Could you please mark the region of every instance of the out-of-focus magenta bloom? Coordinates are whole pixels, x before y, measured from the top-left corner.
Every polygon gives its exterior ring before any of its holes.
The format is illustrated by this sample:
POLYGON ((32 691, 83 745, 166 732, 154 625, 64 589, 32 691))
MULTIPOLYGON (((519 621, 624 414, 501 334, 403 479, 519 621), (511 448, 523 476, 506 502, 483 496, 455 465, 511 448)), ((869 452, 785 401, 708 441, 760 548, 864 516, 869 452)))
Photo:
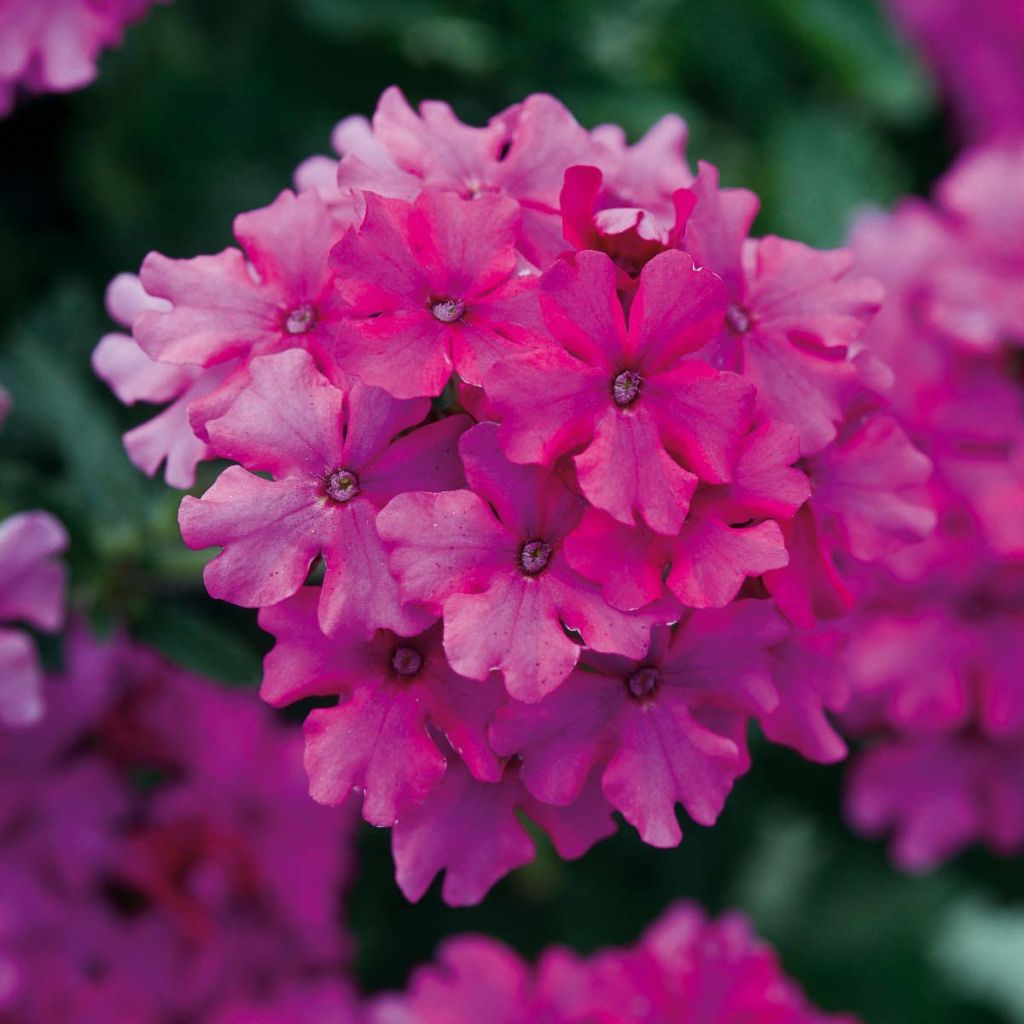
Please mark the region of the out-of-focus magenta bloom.
POLYGON ((632 947, 602 950, 584 959, 556 946, 544 951, 535 967, 498 942, 479 936, 460 936, 443 944, 437 963, 419 968, 414 974, 405 993, 379 997, 370 1007, 368 1018, 372 1024, 469 1024, 484 1020, 501 1024, 749 1024, 854 1024, 852 1018, 822 1013, 810 1005, 798 985, 784 975, 775 952, 754 936, 745 918, 731 912, 712 922, 693 904, 678 904, 670 908, 632 947))
POLYGON ((54 558, 67 547, 68 537, 61 523, 46 511, 18 513, 0 521, 0 724, 8 726, 31 726, 43 716, 45 708, 42 674, 33 638, 16 625, 27 625, 46 632, 55 632, 62 626, 65 614, 66 573, 63 563, 54 558))
POLYGON ((55 699, 42 724, 0 736, 0 890, 4 912, 0 938, 0 1016, 13 1022, 72 1020, 94 1022, 232 1021, 254 1001, 271 1008, 297 988, 322 989, 325 1006, 345 1002, 348 944, 338 913, 349 870, 350 813, 322 808, 305 798, 300 737, 277 723, 260 703, 173 668, 150 652, 119 639, 100 645, 79 626, 68 635, 66 671, 49 682, 55 699))
POLYGON ((613 828, 613 806, 657 846, 678 842, 677 802, 699 822, 712 825, 733 782, 749 764, 742 730, 756 718, 770 737, 822 762, 839 759, 846 749, 827 718, 845 704, 846 685, 819 667, 820 655, 838 656, 842 634, 824 622, 850 610, 854 567, 895 553, 933 528, 925 484, 930 468, 888 407, 889 371, 860 342, 881 298, 877 282, 854 271, 848 251, 821 252, 783 238, 748 238, 758 201, 750 191, 722 187, 712 165, 687 166, 684 123, 670 115, 632 146, 614 125, 585 131, 552 96, 532 96, 476 128, 461 123, 445 103, 425 102, 415 111, 397 89, 386 90, 372 119, 346 118, 333 132, 338 159, 314 157, 297 170, 297 191, 235 221, 239 248, 192 259, 145 258, 140 287, 125 278, 111 290, 111 309, 133 332, 101 341, 94 362, 122 399, 172 402, 128 447, 148 473, 166 458, 169 482, 190 486, 198 459, 234 461, 202 498, 185 497, 179 520, 189 546, 222 548, 205 570, 210 594, 260 611, 278 645, 265 664, 264 696, 277 705, 315 696, 339 701, 308 715, 305 760, 315 797, 333 805, 359 790, 365 818, 392 831, 399 885, 414 900, 443 872, 442 894, 453 903, 476 902, 501 875, 534 856, 520 813, 549 833, 561 854, 576 857, 613 828))
POLYGON ((1020 134, 1024 129, 1024 76, 1021 71, 1024 60, 1024 10, 1018 0, 986 0, 981 5, 964 0, 887 0, 894 17, 910 38, 922 51, 955 115, 961 137, 970 142, 990 141, 997 136, 1020 134))
POLYGON ((907 870, 927 869, 976 841, 1008 854, 1024 850, 1024 614, 1024 390, 1019 372, 1024 290, 1024 243, 1015 226, 1024 222, 1024 147, 1003 144, 967 153, 939 183, 933 204, 908 199, 893 214, 869 216, 856 227, 852 240, 862 266, 886 279, 891 295, 866 341, 896 371, 892 402, 917 446, 928 454, 936 469, 930 486, 939 526, 928 542, 888 555, 883 566, 859 574, 860 603, 850 631, 849 674, 855 698, 846 716, 847 731, 865 740, 850 777, 848 810, 855 827, 870 834, 893 833, 893 857, 907 870))
POLYGON ((31 92, 65 92, 78 89, 92 82, 97 74, 97 60, 102 50, 119 45, 123 37, 125 27, 142 18, 152 5, 169 0, 0 0, 0 117, 8 114, 14 105, 16 88, 22 87, 31 92))

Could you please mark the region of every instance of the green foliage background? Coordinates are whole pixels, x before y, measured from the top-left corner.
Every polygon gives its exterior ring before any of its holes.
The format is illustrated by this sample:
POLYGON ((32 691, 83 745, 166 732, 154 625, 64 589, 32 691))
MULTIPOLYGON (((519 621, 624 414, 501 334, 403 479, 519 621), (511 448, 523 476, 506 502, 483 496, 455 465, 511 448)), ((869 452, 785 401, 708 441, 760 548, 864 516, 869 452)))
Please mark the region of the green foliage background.
MULTIPOLYGON (((412 98, 447 98, 467 121, 479 121, 531 91, 553 91, 587 124, 618 120, 634 137, 665 111, 681 111, 691 123, 691 154, 720 164, 725 183, 749 185, 765 200, 758 227, 822 245, 839 244, 852 210, 927 189, 954 153, 938 103, 923 73, 870 0, 641 0, 625 6, 574 0, 178 0, 130 31, 124 48, 103 58, 100 81, 84 93, 27 101, 0 131, 0 378, 15 397, 15 410, 0 442, 0 515, 28 506, 53 509, 71 528, 74 603, 100 626, 121 618, 168 655, 229 685, 255 686, 265 642, 249 613, 207 599, 199 582, 203 557, 183 548, 174 521, 179 495, 135 472, 123 455, 119 434, 147 412, 122 410, 91 376, 87 356, 107 324, 102 307, 103 285, 118 270, 135 269, 150 248, 181 257, 228 245, 233 214, 271 201, 302 157, 326 150, 330 126, 345 113, 371 112, 379 91, 394 81, 412 98)), ((734 905, 746 910, 822 1008, 852 1010, 872 1024, 1024 1021, 1024 885, 1019 864, 974 852, 926 878, 906 878, 892 871, 881 846, 852 838, 840 817, 842 767, 819 768, 755 739, 754 765, 713 830, 692 826, 678 851, 653 851, 626 830, 579 862, 564 865, 546 846, 537 862, 505 879, 479 909, 451 910, 432 891, 418 907, 407 906, 393 885, 386 834, 362 831, 359 877, 350 901, 361 983, 369 990, 396 985, 450 933, 475 929, 499 936, 529 955, 555 941, 583 950, 629 941, 674 898, 693 897, 715 912, 734 905)))

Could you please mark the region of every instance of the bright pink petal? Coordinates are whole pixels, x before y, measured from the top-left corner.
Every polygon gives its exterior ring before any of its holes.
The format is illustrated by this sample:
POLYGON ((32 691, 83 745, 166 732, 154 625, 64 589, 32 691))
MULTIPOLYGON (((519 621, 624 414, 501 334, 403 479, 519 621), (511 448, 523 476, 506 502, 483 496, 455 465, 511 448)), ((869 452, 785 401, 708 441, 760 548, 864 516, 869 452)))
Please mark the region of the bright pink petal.
POLYGON ((602 585, 602 592, 611 605, 622 610, 635 610, 660 598, 664 591, 664 571, 670 560, 665 540, 645 529, 625 526, 604 513, 594 509, 587 509, 578 527, 566 538, 565 551, 569 565, 586 578, 602 585))
POLYGON ((602 252, 586 251, 577 254, 572 263, 558 261, 544 275, 541 281, 541 304, 547 329, 569 353, 588 364, 612 372, 626 367, 618 365, 628 358, 625 315, 616 290, 616 271, 611 259, 602 252))
POLYGON ((205 567, 204 580, 210 595, 248 608, 275 604, 292 594, 304 582, 313 561, 331 537, 336 520, 328 507, 323 506, 313 485, 300 478, 288 478, 277 483, 253 475, 237 465, 227 468, 201 499, 185 496, 178 516, 184 542, 194 550, 219 545, 224 550, 205 567))
POLYGON ((670 535, 678 532, 685 518, 697 481, 696 477, 677 463, 662 447, 656 421, 641 402, 635 410, 625 414, 611 405, 605 409, 595 425, 593 439, 585 451, 574 458, 581 490, 594 506, 608 512, 620 522, 631 525, 641 520, 658 533, 670 535))
POLYGON ((736 746, 729 740, 703 727, 691 715, 686 702, 667 692, 649 705, 640 705, 628 716, 621 733, 621 745, 603 774, 603 790, 609 800, 638 831, 645 842, 658 847, 672 847, 680 842, 682 835, 675 813, 675 803, 682 803, 690 816, 700 824, 712 825, 720 813, 735 778, 741 771, 736 746))
POLYGON ((749 383, 737 374, 717 371, 701 363, 692 361, 677 365, 674 369, 652 378, 641 401, 649 401, 655 413, 663 442, 667 449, 679 453, 687 465, 703 480, 714 483, 724 482, 731 478, 741 445, 741 440, 750 423, 754 404, 754 392, 749 383))
POLYGON ((238 249, 228 249, 215 256, 201 256, 188 260, 173 260, 156 253, 147 256, 139 273, 147 293, 169 300, 174 308, 168 312, 143 311, 133 323, 133 333, 143 350, 154 359, 175 363, 190 363, 208 366, 248 351, 258 342, 278 337, 278 296, 262 290, 238 249))
POLYGON ((442 781, 425 802, 402 817, 392 831, 392 846, 396 867, 396 881, 407 898, 415 903, 423 896, 438 872, 446 871, 441 896, 451 906, 467 906, 480 902, 496 881, 513 869, 529 862, 534 857, 534 844, 515 812, 523 791, 513 773, 498 783, 481 783, 473 779, 457 759, 452 759, 442 781))
POLYGON ((311 711, 304 728, 306 743, 305 765, 311 781, 311 795, 320 803, 335 805, 345 801, 354 787, 364 790, 363 815, 373 826, 392 826, 405 811, 423 802, 445 773, 446 761, 426 730, 426 712, 417 696, 400 681, 391 685, 361 686, 337 707, 311 711))
POLYGON ((299 472, 311 477, 321 477, 332 469, 342 467, 342 415, 343 395, 320 374, 309 354, 299 348, 273 355, 255 358, 249 365, 249 380, 223 416, 206 424, 211 446, 220 456, 236 460, 254 471, 269 471, 276 476, 299 472))
POLYGON ((378 531, 391 552, 389 562, 400 583, 402 592, 408 599, 437 607, 453 593, 475 593, 485 589, 491 576, 500 568, 513 564, 518 549, 482 499, 468 491, 453 491, 440 494, 408 493, 397 496, 377 516, 378 531))
POLYGON ((719 278, 709 271, 695 268, 690 254, 670 250, 655 257, 644 267, 630 311, 629 330, 632 352, 641 360, 646 373, 655 374, 670 368, 681 357, 702 347, 720 330, 728 302, 728 295, 719 278))
POLYGON ((376 513, 370 501, 356 500, 332 510, 333 514, 322 513, 327 532, 322 541, 322 552, 326 564, 320 608, 320 626, 326 632, 331 633, 342 623, 369 632, 376 628, 388 628, 406 636, 426 628, 433 617, 426 609, 405 603, 396 580, 388 568, 387 552, 375 525, 376 513))
POLYGON ((697 608, 715 608, 724 606, 734 599, 747 577, 756 577, 788 565, 789 558, 783 536, 778 524, 771 520, 748 526, 733 527, 724 522, 716 515, 695 513, 684 526, 680 536, 670 544, 671 569, 666 584, 685 606, 697 608))
POLYGON ((720 189, 718 171, 714 166, 700 161, 698 176, 691 187, 698 199, 687 225, 685 248, 699 265, 709 268, 725 282, 735 302, 743 295, 742 247, 761 203, 755 194, 743 189, 720 189))

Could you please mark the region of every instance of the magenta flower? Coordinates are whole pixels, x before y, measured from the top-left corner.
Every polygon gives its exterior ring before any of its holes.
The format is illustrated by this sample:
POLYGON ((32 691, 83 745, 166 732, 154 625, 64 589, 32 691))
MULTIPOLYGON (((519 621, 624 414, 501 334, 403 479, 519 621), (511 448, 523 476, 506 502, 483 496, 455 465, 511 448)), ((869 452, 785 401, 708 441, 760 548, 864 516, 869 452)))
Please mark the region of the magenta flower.
POLYGON ((585 644, 597 650, 640 657, 646 647, 651 626, 667 609, 647 609, 633 615, 608 606, 597 587, 574 572, 565 560, 562 543, 578 522, 583 505, 556 474, 542 468, 510 464, 500 453, 495 425, 482 424, 469 431, 459 443, 470 489, 439 494, 409 493, 398 495, 378 516, 378 530, 391 552, 390 563, 405 599, 423 604, 444 616, 444 646, 453 670, 471 679, 485 680, 491 671, 501 670, 509 693, 522 700, 536 700, 557 687, 577 663, 581 647, 566 635, 563 626, 580 634, 585 644))
POLYGON ((392 847, 396 868, 396 881, 406 897, 415 903, 423 896, 438 873, 444 871, 442 898, 452 907, 477 904, 501 877, 535 858, 534 842, 517 813, 521 811, 548 834, 559 855, 569 860, 582 856, 594 843, 616 831, 610 806, 595 783, 585 788, 571 804, 556 807, 536 800, 522 786, 516 761, 509 762, 499 782, 484 782, 474 779, 454 754, 442 780, 423 803, 401 818, 392 831, 392 847))
POLYGON ((24 623, 46 632, 56 632, 64 622, 66 574, 63 564, 52 557, 66 550, 68 538, 63 526, 50 514, 38 511, 17 514, 0 522, 0 624, 0 706, 0 723, 10 726, 28 726, 38 721, 44 713, 41 672, 34 643, 29 635, 6 624, 24 623))
POLYGON ((401 398, 440 394, 454 369, 471 384, 481 384, 494 359, 540 328, 535 275, 517 276, 516 231, 521 212, 513 201, 492 194, 469 200, 450 193, 423 193, 413 204, 365 193, 366 215, 358 230, 350 230, 331 253, 331 262, 339 277, 339 290, 355 318, 338 325, 327 351, 342 369, 401 398))
POLYGON ((314 191, 296 195, 286 190, 269 207, 237 216, 234 227, 241 249, 227 249, 216 255, 176 261, 152 252, 145 260, 139 276, 147 294, 170 302, 171 309, 143 310, 133 321, 133 334, 146 354, 162 362, 209 366, 255 351, 265 353, 318 339, 344 311, 326 258, 341 232, 314 191))
POLYGON ((469 420, 456 416, 392 439, 421 421, 429 410, 427 401, 399 401, 361 383, 341 391, 323 378, 306 352, 294 351, 252 360, 248 383, 223 415, 207 425, 213 451, 243 463, 226 469, 201 499, 184 498, 179 518, 186 543, 196 549, 218 544, 225 550, 206 567, 205 578, 210 594, 249 607, 262 607, 282 601, 302 585, 316 556, 322 555, 327 565, 320 607, 320 623, 329 633, 344 619, 369 632, 381 626, 404 633, 417 632, 430 620, 422 611, 404 607, 386 564, 375 524, 379 507, 410 487, 440 491, 462 484, 455 444, 469 420), (272 473, 272 481, 254 474, 261 471, 272 473))
POLYGON ((815 454, 832 440, 864 386, 863 370, 852 358, 855 345, 881 302, 881 290, 875 280, 851 273, 854 257, 847 251, 820 252, 797 242, 772 236, 752 241, 745 237, 757 208, 756 198, 741 190, 719 190, 716 171, 705 164, 692 188, 698 199, 688 225, 684 245, 698 263, 711 268, 728 285, 730 302, 721 334, 698 357, 715 365, 740 372, 756 387, 759 418, 790 423, 799 431, 801 455, 815 454))
POLYGON ((67 673, 52 684, 61 694, 42 724, 0 737, 0 756, 5 782, 0 807, 0 892, 5 910, 0 952, 10 984, 0 994, 0 1012, 14 1020, 81 1020, 94 1024, 116 1021, 219 1020, 218 1014, 257 1000, 271 1007, 297 990, 344 992, 348 941, 338 918, 338 902, 349 871, 350 813, 320 807, 306 798, 300 738, 245 693, 227 691, 175 669, 151 653, 119 639, 101 647, 79 628, 70 636, 67 673))
POLYGON ((563 105, 549 95, 535 94, 495 116, 483 129, 462 124, 447 103, 426 101, 414 112, 399 89, 392 87, 383 92, 370 126, 363 118, 348 118, 336 127, 334 142, 343 156, 338 172, 339 188, 412 200, 422 191, 448 191, 468 199, 495 192, 512 198, 520 204, 523 214, 520 244, 527 259, 541 267, 564 249, 558 216, 559 196, 565 170, 572 165, 593 162, 591 158, 602 152, 563 105))
POLYGON ((380 996, 370 1007, 369 1024, 468 1024, 485 1019, 500 1024, 622 1024, 749 1024, 854 1024, 853 1018, 825 1015, 811 1007, 799 987, 784 975, 775 952, 755 937, 746 919, 733 911, 712 922, 695 904, 679 903, 669 908, 631 948, 601 950, 585 959, 557 947, 545 950, 535 968, 499 942, 479 936, 458 936, 442 945, 438 963, 418 968, 405 993, 380 996))
POLYGON ((61 0, 6 0, 0 6, 0 117, 8 114, 13 107, 16 87, 21 86, 32 92, 64 92, 79 89, 91 83, 97 75, 96 63, 101 50, 121 44, 125 27, 141 18, 153 4, 164 0, 61 0))
POLYGON ((855 829, 869 837, 892 833, 891 855, 896 864, 905 871, 918 872, 930 870, 974 843, 985 842, 998 853, 1015 856, 1024 846, 1024 749, 1018 737, 1008 743, 962 733, 946 736, 913 735, 885 740, 865 750, 851 769, 846 802, 847 816, 855 829))
MULTIPOLYGON (((603 187, 603 175, 598 168, 584 166, 568 168, 560 199, 565 239, 577 250, 599 250, 609 255, 618 270, 617 281, 620 291, 629 290, 644 266, 657 255, 671 248, 677 248, 697 198, 691 190, 681 187, 672 191, 670 208, 658 212, 639 206, 628 205, 628 200, 603 187)), ((657 195, 649 195, 652 205, 660 206, 657 195)), ((634 191, 624 180, 628 195, 634 191)), ((642 187, 646 182, 642 179, 636 183, 642 187)))
POLYGON ((853 826, 868 835, 891 835, 893 860, 905 870, 926 870, 979 841, 1006 855, 1024 850, 1024 692, 1018 667, 1024 654, 1024 582, 1020 561, 1024 540, 1016 510, 1024 506, 1024 410, 1015 360, 1019 352, 1020 276, 1024 255, 1017 229, 1024 211, 1024 193, 1014 185, 1024 154, 1018 145, 1001 144, 965 155, 939 184, 934 205, 908 200, 891 216, 876 215, 858 225, 852 238, 863 265, 882 276, 890 297, 864 342, 894 366, 893 404, 914 441, 935 465, 928 496, 938 513, 934 535, 910 549, 898 543, 898 528, 914 527, 921 487, 893 491, 887 472, 900 471, 906 480, 921 457, 884 416, 840 446, 810 470, 844 546, 882 550, 884 559, 874 571, 859 573, 846 662, 853 698, 842 718, 843 730, 860 745, 849 779, 846 810, 853 826), (997 197, 990 192, 1000 181, 1009 183, 997 197), (869 492, 877 482, 885 495, 869 492), (935 250, 950 256, 935 262, 935 250))
POLYGON ((922 51, 953 109, 961 136, 968 141, 989 141, 996 137, 1018 135, 1024 127, 1024 80, 1020 68, 1021 55, 1024 50, 1024 14, 1016 0, 988 0, 981 8, 962 0, 888 0, 888 6, 901 26, 922 51))
POLYGON ((565 545, 570 566, 601 585, 610 604, 628 611, 660 598, 666 588, 684 605, 697 608, 723 607, 735 599, 746 579, 786 566, 789 557, 778 522, 790 519, 809 495, 808 479, 795 465, 798 453, 795 431, 783 424, 764 424, 742 439, 731 484, 699 487, 677 537, 665 537, 645 528, 624 526, 605 513, 590 508, 565 545), (607 557, 610 550, 616 551, 616 559, 607 557))
POLYGON ((441 630, 436 625, 418 636, 404 637, 382 629, 369 640, 345 625, 328 638, 319 629, 316 612, 319 596, 315 588, 302 588, 291 599, 261 611, 260 624, 277 638, 276 648, 267 656, 261 693, 265 700, 277 707, 305 697, 339 694, 339 706, 311 711, 306 720, 306 766, 314 799, 326 804, 342 804, 355 788, 363 793, 363 815, 372 825, 392 826, 405 811, 421 803, 441 780, 446 768, 445 750, 454 749, 476 779, 494 782, 501 778, 501 769, 486 740, 486 726, 502 698, 500 685, 463 680, 450 669, 441 646, 441 630))
MULTIPOLYGON (((212 457, 208 444, 195 434, 188 417, 191 403, 218 389, 234 365, 233 361, 205 370, 199 367, 158 362, 146 354, 130 334, 113 332, 102 337, 92 355, 92 365, 95 372, 111 389, 122 403, 129 406, 141 402, 157 404, 169 402, 167 407, 150 420, 127 432, 124 437, 125 450, 133 464, 151 477, 165 463, 165 480, 171 487, 188 488, 195 483, 195 468, 199 462, 212 457)), ((167 312, 171 307, 167 301, 148 295, 137 276, 122 273, 111 280, 106 297, 108 312, 115 321, 130 330, 136 318, 144 311, 167 312)))
POLYGON ((591 654, 557 690, 536 704, 506 703, 496 716, 490 734, 497 753, 522 757, 522 780, 531 793, 548 804, 563 805, 577 799, 591 772, 598 769, 605 797, 640 833, 645 842, 664 847, 677 845, 682 837, 674 810, 680 802, 698 824, 713 825, 735 778, 748 767, 744 738, 746 716, 773 710, 777 703, 767 651, 786 636, 786 627, 769 602, 746 601, 722 611, 694 612, 672 631, 662 628, 654 632, 650 650, 638 660, 591 654))
MULTIPOLYGON (((817 761, 835 761, 846 749, 829 716, 843 712, 851 687, 821 661, 839 659, 844 627, 821 622, 851 612, 871 560, 912 576, 929 545, 913 546, 933 525, 930 457, 1005 551, 1024 551, 1024 497, 1024 443, 1018 443, 1019 401, 997 366, 960 378, 939 451, 920 454, 916 426, 904 433, 899 414, 932 409, 931 398, 909 401, 879 357, 911 362, 897 343, 876 354, 861 337, 879 302, 879 285, 853 271, 850 252, 820 252, 782 238, 749 239, 759 200, 749 190, 721 188, 715 167, 686 164, 686 124, 670 114, 632 146, 614 124, 584 131, 552 97, 533 96, 477 127, 462 124, 443 102, 412 109, 397 89, 385 91, 373 120, 344 118, 331 135, 336 156, 307 159, 294 174, 298 189, 236 223, 241 249, 190 261, 148 257, 140 289, 119 285, 115 313, 135 334, 103 340, 95 365, 123 399, 172 403, 130 443, 132 458, 149 472, 166 459, 170 482, 188 484, 198 458, 234 461, 201 499, 186 498, 179 517, 187 544, 223 549, 205 570, 209 593, 259 610, 279 643, 266 663, 263 696, 272 703, 328 698, 306 721, 306 764, 316 798, 334 804, 359 789, 366 819, 391 829, 400 886, 415 899, 444 871, 443 898, 467 904, 534 853, 516 815, 525 814, 571 856, 614 828, 613 804, 657 845, 678 842, 675 803, 710 823, 747 761, 744 728, 757 717, 767 737, 817 761), (625 682, 656 656, 676 673, 662 700, 631 696, 625 682), (993 476, 973 456, 982 449, 1010 471, 993 476), (707 629, 698 672, 689 645, 707 629)), ((1017 193, 992 201, 1002 162, 971 166, 947 191, 948 217, 914 216, 911 250, 896 269, 910 283, 926 272, 936 287, 916 292, 931 331, 965 335, 948 343, 988 353, 1015 310, 1017 193)), ((943 387, 942 359, 927 356, 918 372, 943 387)), ((885 333, 913 318, 883 314, 885 333)))
POLYGON ((583 251, 572 264, 557 264, 546 273, 542 283, 545 322, 557 342, 496 364, 487 389, 500 422, 504 452, 515 462, 547 464, 577 448, 584 450, 573 458, 583 493, 592 504, 631 525, 638 516, 657 532, 671 534, 679 531, 698 479, 719 483, 729 480, 741 437, 749 423, 753 392, 741 378, 680 357, 699 348, 718 330, 726 301, 721 284, 713 274, 696 270, 687 254, 663 253, 644 267, 627 322, 615 288, 615 268, 607 255, 583 251))

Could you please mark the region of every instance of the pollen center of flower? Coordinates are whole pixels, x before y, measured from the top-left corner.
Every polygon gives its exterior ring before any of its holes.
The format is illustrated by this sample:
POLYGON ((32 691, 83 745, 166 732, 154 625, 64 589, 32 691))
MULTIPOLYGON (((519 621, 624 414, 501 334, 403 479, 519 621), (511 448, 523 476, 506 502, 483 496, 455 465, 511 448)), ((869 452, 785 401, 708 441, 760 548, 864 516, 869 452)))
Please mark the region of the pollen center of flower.
POLYGON ((434 302, 431 306, 431 312, 435 319, 446 324, 454 323, 462 318, 465 310, 465 305, 461 300, 449 298, 434 302))
POLYGON ((539 574, 546 568, 550 560, 552 552, 550 546, 542 540, 533 540, 525 543, 520 551, 519 560, 523 572, 530 576, 539 574))
POLYGON ((612 385, 612 396, 616 404, 622 407, 626 407, 632 404, 639 396, 643 378, 633 370, 626 370, 619 373, 614 379, 612 385))
POLYGON ((325 487, 327 495, 335 501, 341 503, 349 502, 360 493, 360 486, 358 478, 352 471, 345 469, 335 469, 327 478, 325 487))
POLYGON ((421 653, 414 647, 408 645, 404 645, 396 648, 392 656, 391 663, 393 671, 398 675, 404 677, 413 677, 420 671, 423 661, 421 653))
POLYGON ((312 304, 303 304, 291 310, 285 318, 285 329, 290 334, 299 334, 307 332, 317 323, 317 310, 312 304))
POLYGON ((731 304, 728 308, 725 315, 725 322, 728 328, 733 332, 737 334, 742 334, 748 332, 751 326, 751 318, 749 312, 739 305, 735 304, 731 304))
POLYGON ((635 671, 626 681, 627 689, 634 698, 642 700, 650 696, 658 686, 659 678, 659 670, 653 667, 647 666, 635 671))

